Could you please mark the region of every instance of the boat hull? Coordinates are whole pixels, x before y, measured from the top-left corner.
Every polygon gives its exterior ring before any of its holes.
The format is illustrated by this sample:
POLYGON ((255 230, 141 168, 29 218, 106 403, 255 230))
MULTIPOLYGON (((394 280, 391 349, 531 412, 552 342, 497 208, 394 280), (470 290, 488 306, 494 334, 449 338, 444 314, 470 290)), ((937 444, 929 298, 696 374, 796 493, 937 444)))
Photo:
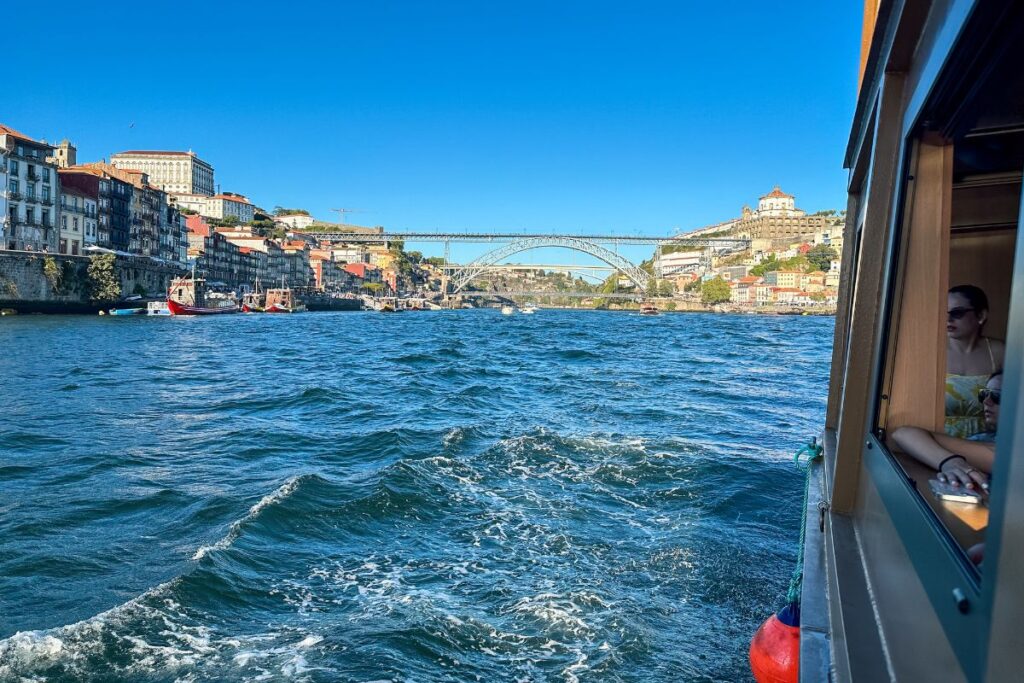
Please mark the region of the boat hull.
POLYGON ((171 315, 212 315, 238 313, 240 310, 237 305, 213 308, 191 306, 180 303, 168 298, 168 308, 171 315))

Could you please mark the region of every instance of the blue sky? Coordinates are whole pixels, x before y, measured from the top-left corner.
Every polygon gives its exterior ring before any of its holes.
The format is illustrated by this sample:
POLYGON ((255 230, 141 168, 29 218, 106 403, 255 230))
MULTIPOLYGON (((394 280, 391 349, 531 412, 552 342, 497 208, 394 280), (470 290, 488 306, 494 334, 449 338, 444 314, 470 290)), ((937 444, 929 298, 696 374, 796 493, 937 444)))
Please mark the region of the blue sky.
POLYGON ((397 229, 504 230, 665 234, 727 219, 776 184, 797 197, 799 207, 812 210, 845 206, 845 176, 841 163, 855 100, 862 2, 713 3, 564 1, 468 2, 384 0, 328 3, 67 3, 57 0, 44 23, 32 3, 11 3, 5 10, 6 33, 1 121, 31 136, 77 143, 80 160, 91 161, 125 149, 192 149, 214 166, 221 189, 246 194, 259 206, 301 206, 330 221, 335 207, 360 208, 348 221, 397 229))

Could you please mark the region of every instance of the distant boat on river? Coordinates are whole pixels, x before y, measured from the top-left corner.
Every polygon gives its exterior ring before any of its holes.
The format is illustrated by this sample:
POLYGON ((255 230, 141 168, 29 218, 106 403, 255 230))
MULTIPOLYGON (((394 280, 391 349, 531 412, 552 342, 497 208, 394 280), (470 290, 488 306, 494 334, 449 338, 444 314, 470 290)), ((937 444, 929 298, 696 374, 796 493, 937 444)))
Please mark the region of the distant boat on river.
POLYGON ((205 315, 238 313, 240 309, 235 300, 229 297, 207 292, 205 279, 197 279, 193 276, 189 277, 180 277, 173 280, 168 291, 167 305, 171 315, 205 315))

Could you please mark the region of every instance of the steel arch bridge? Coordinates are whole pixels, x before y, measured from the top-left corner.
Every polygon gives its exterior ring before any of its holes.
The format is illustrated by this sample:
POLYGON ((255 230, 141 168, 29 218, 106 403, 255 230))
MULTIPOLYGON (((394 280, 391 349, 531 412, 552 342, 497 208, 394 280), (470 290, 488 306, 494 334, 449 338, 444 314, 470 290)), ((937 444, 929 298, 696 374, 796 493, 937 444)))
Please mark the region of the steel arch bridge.
POLYGON ((617 253, 589 240, 567 236, 539 236, 530 238, 518 239, 491 251, 481 256, 452 273, 453 293, 458 293, 475 278, 487 270, 491 266, 517 253, 533 249, 555 247, 566 248, 588 254, 606 263, 627 277, 639 287, 642 291, 646 291, 651 276, 617 253))

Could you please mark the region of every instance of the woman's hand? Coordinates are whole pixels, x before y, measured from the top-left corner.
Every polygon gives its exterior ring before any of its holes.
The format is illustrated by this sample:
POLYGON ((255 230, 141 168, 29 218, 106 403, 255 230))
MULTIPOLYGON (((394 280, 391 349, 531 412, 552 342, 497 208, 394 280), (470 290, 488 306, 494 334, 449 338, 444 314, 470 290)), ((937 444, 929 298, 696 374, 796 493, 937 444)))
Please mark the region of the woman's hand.
POLYGON ((983 497, 987 497, 989 485, 989 476, 973 467, 962 457, 957 457, 946 461, 937 476, 938 481, 949 483, 953 487, 961 486, 980 493, 983 497))

